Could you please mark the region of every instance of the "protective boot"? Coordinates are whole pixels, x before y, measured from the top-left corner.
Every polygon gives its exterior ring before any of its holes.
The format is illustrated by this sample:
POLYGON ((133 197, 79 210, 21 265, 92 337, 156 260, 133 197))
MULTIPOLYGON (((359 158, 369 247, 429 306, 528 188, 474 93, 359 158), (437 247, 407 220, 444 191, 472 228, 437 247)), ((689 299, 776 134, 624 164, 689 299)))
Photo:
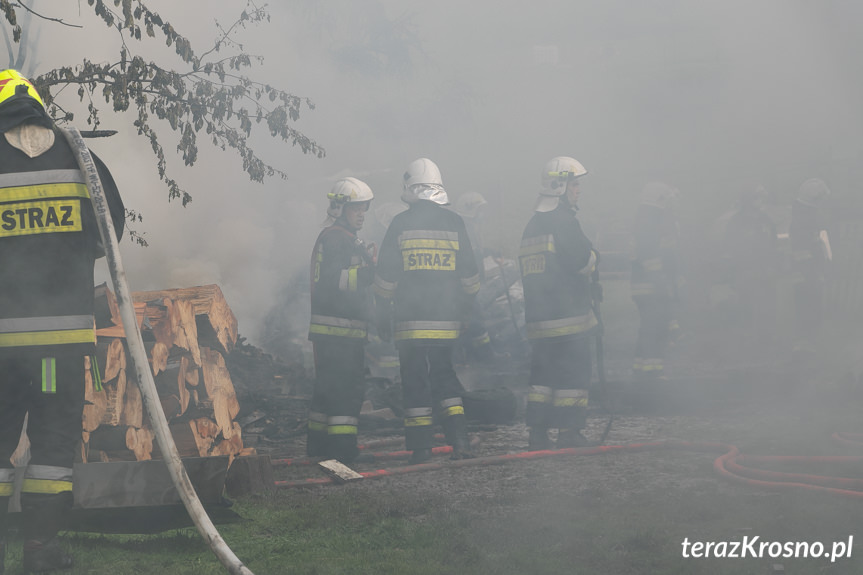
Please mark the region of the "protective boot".
POLYGON ((452 446, 453 449, 451 458, 455 460, 464 459, 470 459, 476 457, 471 449, 470 442, 467 431, 467 421, 464 414, 448 415, 444 420, 443 426, 447 443, 452 446))
POLYGON ((561 429, 558 434, 557 445, 558 448, 574 448, 596 446, 596 443, 590 440, 583 435, 579 429, 561 429))
POLYGON ((413 450, 412 454, 409 460, 409 465, 414 465, 424 463, 429 461, 432 457, 432 452, 430 448, 425 448, 421 449, 417 449, 413 450))
POLYGON ((359 450, 357 444, 357 434, 332 434, 327 437, 327 444, 326 455, 339 461, 346 464, 354 462, 359 454, 359 450))
POLYGON ((306 453, 308 457, 317 457, 326 455, 327 432, 327 415, 317 412, 310 412, 309 416, 307 432, 306 453))
POLYGON ((71 491, 58 494, 49 495, 22 493, 22 503, 24 546, 23 560, 25 573, 37 573, 70 568, 73 564, 73 558, 62 549, 56 537, 60 529, 62 520, 67 510, 71 508, 71 491))
POLYGON ((531 427, 529 432, 528 451, 540 451, 552 449, 553 445, 548 435, 548 428, 531 427))

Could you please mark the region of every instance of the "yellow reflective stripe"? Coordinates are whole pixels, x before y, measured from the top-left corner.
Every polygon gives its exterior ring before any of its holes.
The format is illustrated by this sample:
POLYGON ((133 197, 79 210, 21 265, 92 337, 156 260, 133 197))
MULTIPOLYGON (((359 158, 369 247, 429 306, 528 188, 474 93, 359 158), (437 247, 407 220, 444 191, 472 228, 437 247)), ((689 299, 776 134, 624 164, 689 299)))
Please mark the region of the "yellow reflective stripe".
POLYGON ((490 343, 490 335, 486 332, 481 335, 476 337, 471 340, 472 346, 479 347, 490 343))
POLYGON ((326 423, 309 420, 308 425, 308 429, 314 431, 323 431, 327 429, 326 423))
POLYGON ((56 394, 56 359, 52 357, 42 358, 42 392, 48 394, 56 394))
POLYGON ((574 406, 585 407, 588 405, 588 398, 563 397, 554 398, 553 406, 558 407, 570 407, 574 406))
POLYGON ((352 328, 328 326, 317 324, 310 324, 310 334, 329 335, 333 336, 359 338, 365 338, 367 331, 363 328, 352 328))
POLYGON ((554 320, 528 323, 526 327, 528 339, 538 339, 556 337, 575 334, 582 333, 596 326, 598 322, 592 313, 588 316, 581 316, 573 318, 566 318, 559 320, 554 320))
POLYGON ((458 339, 460 331, 458 330, 403 330, 405 331, 400 331, 395 334, 395 340, 399 341, 413 339, 458 339))
POLYGON ((550 403, 552 400, 552 396, 544 394, 536 393, 528 393, 528 402, 539 403, 550 403))
POLYGON ((358 433, 357 426, 349 425, 337 425, 327 427, 327 433, 330 435, 355 435, 358 433))
POLYGON ((374 279, 374 291, 379 296, 386 299, 392 299, 397 286, 397 282, 389 282, 376 275, 374 279))
POLYGON ((39 479, 25 478, 22 485, 22 493, 43 494, 55 494, 74 490, 72 481, 51 480, 39 479))
POLYGON ((459 244, 458 240, 438 239, 402 239, 399 244, 400 249, 423 248, 431 248, 453 250, 459 250, 459 244))
POLYGON ((479 274, 475 274, 475 275, 468 278, 461 279, 461 284, 464 292, 465 292, 469 295, 474 295, 479 292, 480 288, 480 281, 479 274))
POLYGON ((64 198, 68 197, 89 198, 89 193, 86 185, 79 183, 57 183, 53 184, 43 184, 28 186, 19 186, 0 189, 0 201, 4 202, 13 201, 24 201, 42 199, 64 198))
POLYGON ((556 250, 554 243, 549 242, 543 244, 525 245, 520 247, 519 256, 526 256, 550 252, 555 254, 556 250))
POLYGON ((348 272, 348 291, 356 292, 358 288, 358 267, 351 267, 348 272))
POLYGON ((431 426, 433 422, 432 416, 423 416, 421 417, 409 417, 405 418, 404 423, 405 427, 431 426))
POLYGON ((0 208, 0 237, 13 237, 38 234, 53 233, 78 232, 82 230, 81 205, 81 199, 71 199, 4 204, 0 208))
POLYGON ((0 497, 9 496, 13 495, 14 487, 14 483, 0 483, 0 497))
POLYGON ((8 333, 0 334, 0 347, 17 347, 41 345, 53 345, 83 343, 95 343, 96 338, 94 329, 82 329, 78 330, 47 331, 8 333))
POLYGON ((445 416, 464 415, 464 408, 460 404, 456 406, 452 406, 445 409, 444 414, 445 416))

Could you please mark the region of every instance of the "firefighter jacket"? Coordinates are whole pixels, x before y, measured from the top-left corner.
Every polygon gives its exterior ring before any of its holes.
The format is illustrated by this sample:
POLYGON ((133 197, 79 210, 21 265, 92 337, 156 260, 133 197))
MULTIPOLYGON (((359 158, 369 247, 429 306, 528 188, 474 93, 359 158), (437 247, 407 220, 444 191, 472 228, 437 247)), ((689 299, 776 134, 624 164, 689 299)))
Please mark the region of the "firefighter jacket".
MULTIPOLYGON (((63 346, 63 350, 72 353, 93 354, 95 349, 94 304, 94 261, 104 255, 97 222, 84 176, 78 167, 75 155, 62 134, 54 127, 54 142, 48 150, 33 158, 11 145, 5 136, 0 136, 0 289, 0 351, 35 352, 43 355, 49 346, 63 346)), ((118 238, 122 236, 125 214, 123 204, 111 174, 102 162, 93 155, 99 173, 118 238)), ((4 131, 15 126, 14 118, 9 118, 7 114, 0 112, 0 125, 4 131)))
POLYGON ((677 222, 669 210, 650 205, 643 204, 639 206, 636 217, 634 235, 634 248, 632 256, 631 288, 633 298, 648 296, 677 297, 678 261, 678 233, 677 222))
POLYGON ((480 287, 477 263, 461 216, 430 201, 419 200, 406 211, 395 216, 384 238, 379 255, 375 279, 375 291, 380 314, 379 323, 386 323, 388 311, 392 305, 395 323, 393 336, 395 341, 420 340, 428 343, 458 339, 463 321, 467 321, 472 302, 480 287))
POLYGON ((316 340, 338 338, 365 342, 367 335, 367 323, 370 318, 371 296, 368 289, 372 286, 374 275, 371 258, 364 244, 356 235, 338 221, 320 232, 313 250, 311 265, 311 318, 309 339, 316 340))
POLYGON ((542 339, 569 336, 584 333, 598 324, 592 308, 590 277, 596 265, 596 254, 590 241, 583 232, 577 219, 575 210, 562 201, 557 208, 548 212, 536 212, 528 223, 524 231, 519 253, 519 260, 524 290, 526 331, 528 339, 542 339))

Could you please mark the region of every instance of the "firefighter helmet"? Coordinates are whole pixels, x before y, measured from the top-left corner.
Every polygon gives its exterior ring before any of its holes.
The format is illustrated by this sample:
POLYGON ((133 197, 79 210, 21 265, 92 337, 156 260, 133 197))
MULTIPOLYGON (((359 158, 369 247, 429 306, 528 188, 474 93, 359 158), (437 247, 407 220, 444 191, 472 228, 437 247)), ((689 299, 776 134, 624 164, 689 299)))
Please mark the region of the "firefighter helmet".
POLYGON ((798 193, 797 200, 804 205, 812 207, 817 207, 830 195, 831 191, 824 181, 818 178, 812 178, 805 181, 800 187, 798 193))
POLYGON ((12 101, 18 100, 24 97, 28 97, 36 101, 44 110, 44 104, 41 98, 32 83, 17 71, 13 69, 8 69, 0 72, 0 106, 12 101))
POLYGON ((420 200, 428 200, 441 205, 449 205, 449 200, 443 185, 439 168, 434 162, 426 158, 419 158, 408 165, 403 177, 403 189, 402 200, 410 204, 420 200))
POLYGON ((535 211, 545 212, 555 210, 559 203, 559 198, 566 193, 568 183, 588 173, 581 163, 570 157, 555 157, 546 163, 541 178, 542 187, 540 191, 540 196, 536 202, 535 211))
POLYGON ((459 197, 455 202, 453 206, 454 211, 464 218, 476 218, 480 212, 480 208, 488 203, 480 193, 476 192, 470 192, 459 197))
POLYGON ((663 209, 668 209, 672 207, 672 201, 680 194, 678 190, 662 182, 648 182, 641 191, 641 204, 652 206, 663 209))
POLYGON ((374 196, 370 187, 364 182, 358 179, 351 177, 347 177, 337 181, 327 196, 330 201, 330 204, 327 210, 328 217, 323 226, 328 226, 341 216, 343 205, 350 203, 358 203, 371 202, 374 196))

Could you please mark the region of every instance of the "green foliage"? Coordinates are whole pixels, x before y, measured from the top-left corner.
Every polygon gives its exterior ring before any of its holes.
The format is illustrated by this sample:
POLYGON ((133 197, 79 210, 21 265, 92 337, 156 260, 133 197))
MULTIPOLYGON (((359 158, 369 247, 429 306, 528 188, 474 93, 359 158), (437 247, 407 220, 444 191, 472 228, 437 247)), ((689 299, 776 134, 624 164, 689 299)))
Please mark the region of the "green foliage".
MULTIPOLYGON (((234 23, 226 28, 217 24, 218 36, 210 49, 200 53, 170 22, 148 8, 144 0, 87 0, 88 4, 105 25, 120 34, 121 47, 114 61, 93 62, 89 60, 56 68, 32 79, 52 116, 60 123, 72 121, 75 115, 64 108, 61 95, 67 87, 76 87, 78 100, 87 102, 87 124, 98 130, 104 110, 121 113, 131 110, 138 113, 133 123, 137 133, 149 141, 160 179, 167 185, 170 200, 180 199, 184 207, 193 197, 169 175, 161 135, 166 127, 178 135, 177 151, 187 166, 193 166, 198 158, 199 135, 221 150, 231 150, 240 156, 243 168, 252 180, 260 182, 266 177, 286 174, 261 159, 249 143, 254 128, 264 125, 271 136, 298 147, 305 153, 323 157, 325 150, 291 125, 299 119, 301 108, 315 109, 312 102, 267 84, 254 81, 242 73, 263 58, 248 54, 236 40, 237 33, 248 26, 268 22, 269 16, 265 6, 259 7, 251 0, 234 23), (173 48, 177 59, 172 63, 149 60, 135 53, 136 42, 161 39, 173 48)), ((16 8, 34 12, 22 4, 0 0, 0 7, 16 42, 20 42, 22 31, 17 19, 16 8)), ((37 15, 45 20, 62 21, 37 15)))

